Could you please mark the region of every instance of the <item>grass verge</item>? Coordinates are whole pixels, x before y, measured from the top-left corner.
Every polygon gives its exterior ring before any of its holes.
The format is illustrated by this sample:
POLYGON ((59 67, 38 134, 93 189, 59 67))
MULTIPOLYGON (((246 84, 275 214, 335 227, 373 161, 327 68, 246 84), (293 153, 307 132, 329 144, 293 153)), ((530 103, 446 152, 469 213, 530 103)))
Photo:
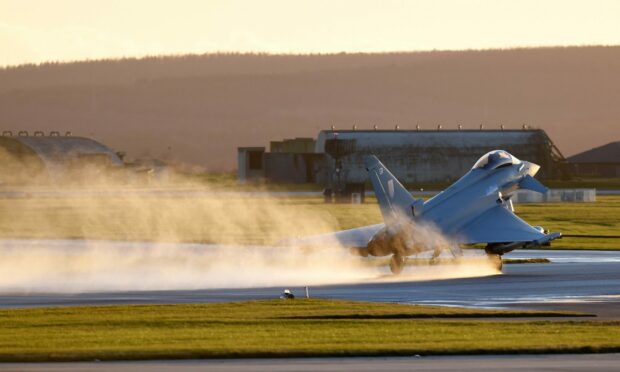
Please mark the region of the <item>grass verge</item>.
POLYGON ((545 258, 539 258, 519 259, 507 259, 505 258, 502 260, 503 264, 543 264, 552 262, 549 259, 545 258))
MULTIPOLYGON (((119 240, 261 244, 269 244, 291 237, 318 234, 383 222, 375 198, 367 198, 366 204, 325 204, 320 197, 307 196, 282 198, 253 196, 249 194, 235 196, 191 196, 183 197, 117 196, 62 197, 0 198, 0 209, 12 212, 0 214, 0 238, 60 238, 119 240)), ((620 240, 617 236, 620 229, 620 196, 599 196, 596 203, 571 203, 515 204, 516 213, 528 223, 568 235, 551 243, 550 249, 587 249, 620 250, 620 240)))
POLYGON ((496 311, 309 299, 190 305, 157 305, 14 309, 0 311, 0 362, 165 359, 248 357, 317 357, 322 356, 421 355, 501 353, 620 352, 620 322, 519 320, 507 322, 471 318, 563 316, 585 315, 563 312, 496 311))

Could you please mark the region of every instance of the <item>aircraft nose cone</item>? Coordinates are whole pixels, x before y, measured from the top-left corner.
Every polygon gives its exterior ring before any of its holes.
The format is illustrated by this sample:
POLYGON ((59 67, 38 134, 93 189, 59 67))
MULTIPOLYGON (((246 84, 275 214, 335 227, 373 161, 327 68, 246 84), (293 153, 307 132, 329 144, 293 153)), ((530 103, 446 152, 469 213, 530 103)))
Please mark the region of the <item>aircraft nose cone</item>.
POLYGON ((528 175, 532 176, 532 177, 536 175, 540 168, 540 166, 534 163, 528 162, 526 162, 526 171, 528 175))

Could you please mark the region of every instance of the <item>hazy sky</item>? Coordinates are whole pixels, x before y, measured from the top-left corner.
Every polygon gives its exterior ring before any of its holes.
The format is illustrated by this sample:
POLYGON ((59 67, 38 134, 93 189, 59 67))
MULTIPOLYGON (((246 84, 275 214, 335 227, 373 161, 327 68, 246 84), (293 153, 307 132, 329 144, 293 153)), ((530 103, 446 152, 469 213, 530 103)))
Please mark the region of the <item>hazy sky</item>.
POLYGON ((573 1, 569 0, 484 0, 460 1, 422 0, 416 1, 380 0, 314 0, 308 1, 278 0, 203 0, 0 0, 0 66, 34 62, 77 60, 112 57, 196 53, 223 51, 290 53, 401 51, 441 49, 476 49, 557 45, 620 45, 620 0, 573 1))

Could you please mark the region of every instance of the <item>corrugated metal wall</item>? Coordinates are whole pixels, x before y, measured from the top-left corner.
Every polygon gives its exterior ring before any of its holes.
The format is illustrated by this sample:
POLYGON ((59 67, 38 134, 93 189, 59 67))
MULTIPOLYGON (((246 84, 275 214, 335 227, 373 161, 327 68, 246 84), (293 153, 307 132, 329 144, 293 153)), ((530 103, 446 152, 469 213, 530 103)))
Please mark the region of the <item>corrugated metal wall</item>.
POLYGON ((328 185, 338 179, 341 184, 366 182, 367 174, 364 168, 364 159, 367 155, 374 154, 403 182, 408 184, 423 183, 441 183, 456 180, 469 170, 480 156, 493 149, 504 149, 521 159, 530 161, 541 165, 541 178, 557 176, 557 158, 561 156, 543 130, 510 130, 414 131, 320 131, 315 148, 315 152, 326 152, 326 171, 324 183, 328 185))

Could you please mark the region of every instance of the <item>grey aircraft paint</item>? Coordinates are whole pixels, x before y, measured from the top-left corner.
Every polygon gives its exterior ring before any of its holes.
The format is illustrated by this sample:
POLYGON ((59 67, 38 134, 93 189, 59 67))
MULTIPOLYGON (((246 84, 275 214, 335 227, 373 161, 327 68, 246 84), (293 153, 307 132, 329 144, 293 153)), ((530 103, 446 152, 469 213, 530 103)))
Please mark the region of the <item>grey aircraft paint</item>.
POLYGON ((428 242, 421 242, 415 238, 421 228, 436 230, 439 234, 458 244, 471 244, 486 243, 486 253, 496 257, 518 248, 539 246, 560 237, 560 233, 545 234, 542 228, 531 226, 514 214, 511 198, 516 189, 526 189, 544 193, 548 189, 533 177, 541 167, 536 164, 520 160, 503 150, 494 150, 482 156, 466 174, 448 188, 426 201, 414 198, 382 163, 375 155, 366 158, 366 167, 384 219, 384 223, 298 240, 297 243, 307 244, 335 239, 343 246, 353 248, 363 256, 392 256, 390 267, 394 273, 400 273, 404 264, 404 257, 434 249, 438 256, 441 247, 429 246, 428 242))

